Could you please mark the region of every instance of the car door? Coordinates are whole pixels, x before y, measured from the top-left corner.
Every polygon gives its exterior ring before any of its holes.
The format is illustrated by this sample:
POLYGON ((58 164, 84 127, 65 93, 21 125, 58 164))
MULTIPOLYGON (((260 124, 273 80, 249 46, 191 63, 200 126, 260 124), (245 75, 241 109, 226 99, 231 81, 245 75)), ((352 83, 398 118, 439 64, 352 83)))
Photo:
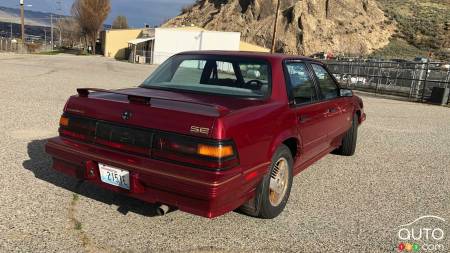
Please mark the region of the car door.
POLYGON ((297 159, 296 166, 313 158, 327 148, 327 129, 323 124, 323 122, 327 108, 319 102, 318 96, 312 73, 305 62, 297 61, 285 61, 285 67, 286 79, 289 95, 291 102, 291 108, 295 113, 297 121, 298 136, 301 141, 301 152, 300 159, 297 159))
POLYGON ((319 91, 319 98, 321 102, 327 108, 325 118, 328 140, 331 146, 335 146, 338 139, 348 130, 351 125, 351 115, 352 111, 349 107, 349 97, 340 97, 340 88, 332 76, 325 67, 317 63, 311 63, 312 72, 314 73, 319 91))

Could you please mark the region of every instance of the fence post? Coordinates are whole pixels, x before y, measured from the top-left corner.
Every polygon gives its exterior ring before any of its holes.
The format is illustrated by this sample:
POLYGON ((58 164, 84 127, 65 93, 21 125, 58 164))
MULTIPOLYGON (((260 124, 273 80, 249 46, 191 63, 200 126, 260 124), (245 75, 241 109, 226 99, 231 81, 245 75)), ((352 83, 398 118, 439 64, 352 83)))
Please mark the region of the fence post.
POLYGON ((422 102, 424 102, 425 92, 427 85, 428 74, 429 68, 429 59, 427 59, 426 68, 425 74, 425 78, 422 92, 421 101, 422 102))
POLYGON ((368 64, 367 64, 365 69, 366 75, 366 86, 370 86, 370 83, 369 82, 371 81, 370 72, 371 67, 370 67, 371 65, 369 61, 368 64))
POLYGON ((379 85, 381 84, 382 68, 382 64, 380 61, 378 65, 379 68, 377 80, 376 89, 375 93, 378 94, 379 85))
POLYGON ((446 79, 445 80, 445 87, 443 88, 448 88, 448 87, 450 80, 450 68, 449 68, 446 79))

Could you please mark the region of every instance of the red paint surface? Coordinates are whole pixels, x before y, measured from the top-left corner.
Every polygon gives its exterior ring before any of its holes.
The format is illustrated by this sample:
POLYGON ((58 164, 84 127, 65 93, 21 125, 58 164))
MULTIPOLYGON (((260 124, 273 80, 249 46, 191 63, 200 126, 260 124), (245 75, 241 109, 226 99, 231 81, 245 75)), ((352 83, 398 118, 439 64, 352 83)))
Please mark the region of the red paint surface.
MULTIPOLYGON (((338 98, 300 106, 294 106, 290 103, 283 69, 283 60, 292 59, 307 62, 317 62, 308 58, 269 54, 226 52, 227 56, 234 55, 268 60, 272 69, 272 92, 266 100, 252 100, 213 95, 174 92, 137 88, 126 89, 119 92, 151 97, 150 104, 137 103, 135 99, 130 102, 126 95, 100 92, 93 93, 86 97, 72 96, 65 107, 64 112, 127 126, 152 129, 184 135, 192 135, 190 131, 192 125, 211 129, 207 136, 197 135, 207 139, 234 141, 239 162, 228 170, 214 171, 202 169, 166 161, 152 159, 150 154, 152 150, 145 149, 108 142, 98 143, 85 143, 77 133, 66 133, 66 137, 57 137, 47 141, 46 150, 53 158, 55 169, 72 176, 92 182, 110 190, 128 195, 145 201, 162 203, 176 207, 183 211, 211 218, 218 216, 235 209, 253 196, 256 186, 267 172, 273 155, 278 146, 288 139, 297 141, 297 154, 295 155, 294 174, 296 174, 340 145, 343 136, 351 125, 349 118, 358 113, 360 123, 365 120, 361 99, 356 96, 338 98), (87 177, 85 164, 91 167, 99 162, 130 171, 131 191, 125 190, 102 183, 98 177, 87 177), (125 122, 121 117, 124 111, 132 111, 132 117, 125 122), (299 121, 302 116, 307 116, 308 120, 304 122, 299 121), (329 113, 330 107, 335 108, 335 112, 329 113)), ((194 53, 221 55, 225 52, 203 52, 194 53)), ((98 166, 95 173, 98 176, 98 166)))

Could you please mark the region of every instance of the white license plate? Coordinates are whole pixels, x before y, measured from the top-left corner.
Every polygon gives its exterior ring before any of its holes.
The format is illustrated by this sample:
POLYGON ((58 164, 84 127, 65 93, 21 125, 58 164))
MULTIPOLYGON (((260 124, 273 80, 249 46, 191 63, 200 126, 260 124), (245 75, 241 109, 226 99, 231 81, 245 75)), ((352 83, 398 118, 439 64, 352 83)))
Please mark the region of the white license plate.
POLYGON ((102 182, 119 187, 130 190, 130 180, 129 171, 120 169, 115 167, 99 163, 99 169, 102 182))

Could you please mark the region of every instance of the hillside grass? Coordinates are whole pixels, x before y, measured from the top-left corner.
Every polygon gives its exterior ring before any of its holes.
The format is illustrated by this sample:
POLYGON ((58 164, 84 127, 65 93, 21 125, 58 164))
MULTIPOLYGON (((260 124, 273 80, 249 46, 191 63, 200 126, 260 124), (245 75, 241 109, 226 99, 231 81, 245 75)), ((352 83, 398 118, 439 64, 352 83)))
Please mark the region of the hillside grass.
POLYGON ((398 30, 396 36, 387 47, 374 53, 392 57, 390 58, 400 58, 395 50, 406 51, 404 55, 409 58, 416 53, 420 56, 424 56, 423 52, 432 51, 435 58, 446 60, 450 60, 450 52, 445 48, 450 48, 450 1, 444 0, 377 0, 380 6, 390 20, 395 20, 398 26, 398 30))
POLYGON ((408 59, 410 60, 416 57, 428 57, 428 51, 420 49, 410 44, 406 41, 400 38, 393 38, 387 46, 381 49, 374 51, 371 55, 371 57, 379 59, 408 59))

